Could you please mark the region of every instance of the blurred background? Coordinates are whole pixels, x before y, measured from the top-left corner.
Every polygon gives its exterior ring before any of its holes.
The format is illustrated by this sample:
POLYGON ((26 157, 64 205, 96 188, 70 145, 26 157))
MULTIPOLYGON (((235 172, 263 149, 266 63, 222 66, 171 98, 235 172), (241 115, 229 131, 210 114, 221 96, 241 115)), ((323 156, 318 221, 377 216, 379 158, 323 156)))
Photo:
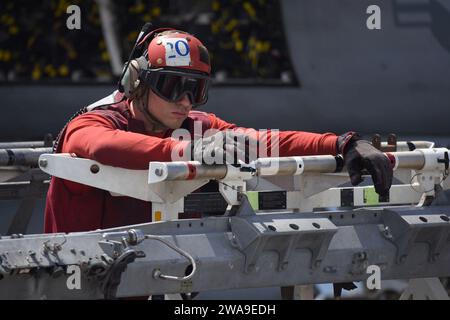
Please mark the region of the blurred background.
POLYGON ((2 47, 0 80, 12 83, 27 82, 53 84, 57 83, 78 84, 114 83, 122 68, 122 63, 132 48, 138 34, 144 23, 150 21, 157 26, 168 26, 188 31, 196 35, 207 44, 213 58, 215 81, 230 84, 288 84, 297 85, 286 41, 279 2, 274 0, 252 1, 153 1, 131 0, 118 1, 56 0, 39 3, 26 0, 20 1, 6 1, 1 4, 2 47), (66 25, 67 14, 65 8, 75 4, 81 9, 81 29, 70 31, 66 25), (112 34, 112 40, 108 44, 107 34, 112 34))
POLYGON ((370 135, 374 133, 395 133, 401 138, 428 138, 445 145, 449 145, 450 84, 450 2, 445 0, 322 0, 249 0, 245 1, 145 0, 97 0, 47 0, 38 2, 26 0, 5 0, 0 3, 0 92, 2 98, 0 125, 0 141, 41 139, 47 132, 55 135, 73 113, 113 91, 122 67, 143 24, 150 20, 155 26, 180 28, 194 34, 202 40, 211 52, 213 83, 209 101, 202 109, 243 126, 340 133, 353 130, 370 135), (368 5, 377 4, 381 10, 381 30, 369 30, 366 25, 368 5), (81 29, 69 30, 65 24, 70 15, 65 11, 69 5, 78 5, 81 11, 81 29))
MULTIPOLYGON (((450 0, 226 0, 199 1, 191 0, 42 0, 1 0, 0 7, 0 142, 42 140, 46 134, 56 135, 70 117, 79 109, 106 96, 116 89, 117 80, 143 23, 152 22, 155 26, 179 28, 194 34, 209 48, 212 63, 213 83, 207 104, 200 110, 214 113, 226 120, 246 127, 342 133, 353 129, 368 137, 378 132, 384 141, 388 133, 396 133, 399 140, 431 140, 438 146, 450 147, 450 0), (381 30, 369 30, 365 24, 370 15, 365 12, 370 4, 381 8, 381 30), (81 29, 69 30, 65 24, 70 15, 66 10, 69 5, 78 5, 81 11, 81 29)), ((22 197, 18 191, 0 189, 0 234, 5 234, 16 213, 30 211, 27 233, 42 233, 45 187, 38 197, 35 192, 22 197)), ((280 299, 279 287, 262 290, 249 290, 211 292, 198 298, 226 298, 280 299)), ((396 297, 404 283, 395 281, 387 290, 379 293, 383 297, 396 297)), ((323 300, 331 297, 331 285, 316 286, 317 296, 323 300)), ((359 284, 354 295, 368 297, 359 284)))

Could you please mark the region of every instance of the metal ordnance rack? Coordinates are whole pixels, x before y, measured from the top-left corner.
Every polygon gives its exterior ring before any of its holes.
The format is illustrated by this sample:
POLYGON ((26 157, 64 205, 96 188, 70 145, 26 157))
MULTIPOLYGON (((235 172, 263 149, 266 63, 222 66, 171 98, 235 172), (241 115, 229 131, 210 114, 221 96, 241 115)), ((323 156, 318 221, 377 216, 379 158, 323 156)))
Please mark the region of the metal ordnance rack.
POLYGON ((341 283, 367 280, 369 266, 379 267, 381 279, 414 279, 403 297, 449 298, 437 278, 450 276, 450 210, 448 174, 449 164, 448 149, 430 146, 420 149, 392 152, 395 162, 395 183, 386 199, 378 197, 372 186, 348 187, 348 175, 339 171, 339 160, 332 156, 261 158, 245 166, 219 165, 209 166, 194 162, 151 162, 148 170, 131 170, 107 166, 88 159, 74 158, 67 154, 42 154, 39 159, 39 167, 48 174, 103 189, 115 195, 123 195, 152 202, 152 217, 154 222, 105 230, 64 234, 24 235, 5 236, 0 239, 0 298, 31 299, 93 299, 196 292, 222 289, 267 287, 271 286, 288 287, 321 283, 341 283), (191 219, 178 219, 178 214, 185 211, 186 196, 212 180, 218 181, 220 193, 228 204, 222 215, 191 219), (74 288, 67 284, 73 280, 74 270, 80 270, 80 284, 74 288))
POLYGON ((7 230, 7 235, 22 233, 26 233, 33 213, 39 200, 46 194, 49 184, 50 176, 42 171, 38 167, 38 160, 40 155, 52 152, 53 138, 51 134, 47 134, 42 141, 30 141, 8 142, 0 143, 0 201, 20 200, 20 203, 7 230))

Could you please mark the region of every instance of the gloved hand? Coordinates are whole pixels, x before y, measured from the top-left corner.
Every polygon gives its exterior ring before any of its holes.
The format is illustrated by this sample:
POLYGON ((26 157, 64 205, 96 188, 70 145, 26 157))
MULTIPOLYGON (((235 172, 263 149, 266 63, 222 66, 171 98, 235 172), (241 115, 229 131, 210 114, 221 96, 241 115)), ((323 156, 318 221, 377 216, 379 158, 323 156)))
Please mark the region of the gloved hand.
POLYGON ((218 131, 218 132, 210 136, 195 140, 190 147, 192 147, 191 151, 192 159, 207 164, 232 164, 234 165, 239 164, 239 160, 246 162, 248 161, 248 152, 246 152, 248 147, 248 139, 245 135, 234 132, 232 133, 225 131, 218 131))
MULTIPOLYGON (((191 153, 192 159, 208 164, 229 164, 236 165, 244 163, 248 164, 250 162, 257 159, 258 155, 259 145, 258 135, 254 131, 243 130, 239 129, 233 129, 221 131, 202 139, 195 140, 192 145, 191 153)), ((263 136, 262 138, 265 143, 267 137, 263 136)))
POLYGON ((376 192, 381 196, 385 196, 389 194, 389 190, 392 184, 393 172, 392 166, 389 158, 380 151, 371 145, 369 141, 363 140, 356 134, 352 132, 341 136, 338 139, 338 149, 344 158, 344 164, 346 165, 352 185, 356 186, 363 181, 362 175, 365 168, 368 171, 372 177, 376 192))

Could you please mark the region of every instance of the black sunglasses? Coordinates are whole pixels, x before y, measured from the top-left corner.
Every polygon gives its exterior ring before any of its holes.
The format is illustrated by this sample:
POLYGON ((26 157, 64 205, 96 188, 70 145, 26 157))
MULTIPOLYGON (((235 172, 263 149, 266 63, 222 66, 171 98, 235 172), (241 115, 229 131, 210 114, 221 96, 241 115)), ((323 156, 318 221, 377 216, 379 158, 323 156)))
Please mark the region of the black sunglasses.
POLYGON ((161 98, 169 102, 175 102, 181 100, 185 94, 187 94, 193 106, 196 107, 207 103, 210 78, 207 74, 188 72, 184 72, 176 70, 162 69, 148 69, 146 70, 140 70, 140 80, 149 86, 161 98))

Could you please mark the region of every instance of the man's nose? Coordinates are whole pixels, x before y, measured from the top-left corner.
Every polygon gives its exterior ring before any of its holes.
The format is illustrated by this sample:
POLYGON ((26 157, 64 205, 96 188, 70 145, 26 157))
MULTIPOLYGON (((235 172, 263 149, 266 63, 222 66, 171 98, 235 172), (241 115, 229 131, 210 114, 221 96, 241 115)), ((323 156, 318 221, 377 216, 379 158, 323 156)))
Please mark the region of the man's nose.
POLYGON ((178 102, 179 105, 187 109, 190 109, 192 107, 192 103, 188 94, 184 94, 182 98, 178 102))

